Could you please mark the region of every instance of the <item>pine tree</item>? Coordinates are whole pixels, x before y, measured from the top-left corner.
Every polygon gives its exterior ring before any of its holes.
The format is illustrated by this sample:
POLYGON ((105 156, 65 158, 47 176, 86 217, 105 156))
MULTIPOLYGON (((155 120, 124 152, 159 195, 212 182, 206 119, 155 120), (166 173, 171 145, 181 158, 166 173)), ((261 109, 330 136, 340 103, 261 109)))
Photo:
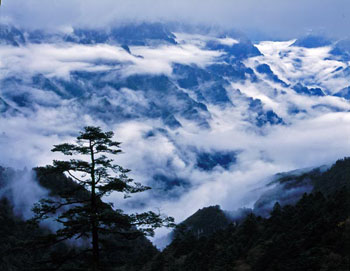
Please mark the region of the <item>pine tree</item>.
POLYGON ((33 209, 35 216, 34 220, 38 222, 53 217, 62 227, 49 237, 54 244, 65 240, 84 238, 91 241, 92 247, 92 270, 99 270, 100 251, 104 241, 99 237, 111 234, 132 238, 142 235, 154 235, 154 229, 163 226, 170 227, 174 226, 174 219, 151 211, 139 214, 125 214, 122 210, 114 208, 113 204, 103 202, 103 198, 113 192, 123 193, 126 198, 131 194, 142 192, 151 188, 134 181, 126 175, 131 171, 113 163, 111 156, 121 153, 120 142, 113 141, 114 132, 104 132, 98 127, 88 126, 78 136, 75 144, 66 143, 54 146, 52 152, 60 152, 65 155, 77 157, 67 161, 53 160, 53 166, 46 166, 46 170, 64 173, 75 181, 76 185, 67 189, 60 193, 59 197, 41 200, 33 209))

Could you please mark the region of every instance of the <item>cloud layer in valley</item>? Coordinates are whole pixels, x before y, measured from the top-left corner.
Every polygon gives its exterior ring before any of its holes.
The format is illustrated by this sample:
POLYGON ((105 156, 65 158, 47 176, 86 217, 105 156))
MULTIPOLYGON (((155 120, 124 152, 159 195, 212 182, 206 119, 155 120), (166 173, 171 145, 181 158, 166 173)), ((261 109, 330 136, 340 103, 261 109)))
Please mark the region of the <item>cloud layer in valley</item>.
POLYGON ((61 44, 31 44, 25 47, 2 47, 0 51, 0 76, 8 76, 17 74, 21 74, 22 77, 29 74, 31 75, 39 73, 51 77, 58 77, 69 78, 71 71, 86 71, 91 72, 108 71, 112 69, 119 71, 121 76, 127 76, 135 74, 162 74, 171 75, 172 71, 172 63, 178 63, 190 65, 193 64, 203 67, 214 62, 215 57, 220 57, 221 53, 216 51, 203 50, 192 45, 174 46, 162 46, 155 49, 146 47, 132 47, 132 51, 135 55, 130 54, 119 46, 103 45, 87 46, 83 45, 61 44), (142 58, 136 56, 142 54, 142 58))
MULTIPOLYGON (((219 204, 225 209, 231 210, 244 206, 250 206, 259 194, 250 192, 262 186, 267 179, 278 172, 333 163, 337 159, 347 156, 350 151, 350 105, 346 99, 330 96, 313 96, 299 95, 288 86, 282 86, 264 79, 264 75, 256 73, 259 80, 253 81, 233 81, 227 89, 233 106, 229 107, 207 104, 211 116, 209 122, 211 129, 201 129, 197 124, 177 116, 183 126, 174 130, 165 128, 161 119, 153 118, 126 119, 122 122, 113 122, 97 117, 94 111, 83 110, 78 98, 64 99, 52 91, 42 89, 36 97, 37 88, 17 88, 1 90, 0 97, 23 91, 35 95, 32 107, 23 110, 20 114, 4 115, 0 118, 0 164, 17 167, 47 165, 56 157, 50 150, 53 144, 72 141, 84 125, 99 125, 105 130, 114 130, 118 141, 122 142, 123 153, 115 160, 124 167, 132 169, 132 176, 135 180, 154 186, 153 176, 172 173, 176 187, 168 191, 157 183, 155 189, 125 201, 113 194, 110 198, 127 211, 158 208, 180 221, 204 206, 219 204), (258 128, 244 117, 247 98, 259 98, 266 108, 275 110, 285 120, 286 124, 258 128), (196 162, 199 151, 210 153, 217 151, 231 151, 237 153, 236 161, 225 168, 218 166, 208 171, 199 168, 196 162), (288 114, 290 104, 296 105, 305 112, 288 114), (181 181, 185 184, 176 185, 181 181)), ((205 50, 197 41, 165 46, 130 47, 133 56, 117 45, 78 45, 70 43, 25 45, 18 47, 0 46, 0 79, 18 77, 30 80, 34 74, 43 74, 49 78, 69 78, 72 71, 113 71, 123 64, 122 76, 144 73, 155 75, 165 74, 171 78, 174 63, 178 63, 203 67, 217 61, 222 52, 205 50)), ((248 59, 244 63, 253 70, 261 63, 268 63, 277 75, 291 85, 301 81, 307 82, 312 78, 331 90, 330 94, 348 85, 341 77, 326 78, 323 70, 332 71, 345 64, 339 61, 327 59, 329 48, 314 49, 290 48, 291 43, 267 42, 257 45, 264 55, 248 59), (301 59, 298 69, 293 70, 293 61, 296 57, 301 59)), ((146 104, 152 102, 144 97, 146 90, 138 92, 127 88, 115 89, 98 89, 116 95, 121 92, 121 98, 116 97, 116 103, 146 104)), ((93 95, 84 105, 98 103, 93 95)), ((224 39, 220 42, 232 44, 237 41, 224 39)))

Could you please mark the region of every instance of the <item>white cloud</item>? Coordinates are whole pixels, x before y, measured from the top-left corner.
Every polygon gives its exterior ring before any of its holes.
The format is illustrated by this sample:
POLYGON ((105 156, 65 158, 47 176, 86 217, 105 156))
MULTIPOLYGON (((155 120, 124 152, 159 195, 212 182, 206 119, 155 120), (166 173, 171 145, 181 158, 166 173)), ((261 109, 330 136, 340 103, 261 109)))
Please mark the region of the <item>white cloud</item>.
POLYGON ((143 47, 131 47, 131 51, 136 55, 140 55, 144 57, 143 59, 138 59, 135 61, 135 65, 131 66, 128 73, 164 73, 168 75, 172 74, 172 63, 176 63, 185 64, 189 65, 194 64, 200 67, 204 67, 214 62, 215 58, 219 57, 222 53, 214 51, 205 50, 190 44, 186 44, 178 46, 162 46, 157 48, 143 47))
POLYGON ((217 40, 219 41, 219 42, 224 45, 228 46, 232 46, 239 43, 239 41, 235 39, 229 38, 222 38, 217 40))
MULTIPOLYGON (((288 88, 279 86, 278 91, 286 91, 284 95, 275 93, 276 85, 259 76, 261 81, 250 83, 232 82, 232 86, 227 88, 235 106, 225 108, 209 105, 208 108, 212 116, 210 122, 212 129, 202 130, 194 123, 177 116, 184 128, 162 132, 156 128, 164 128, 161 120, 143 119, 108 124, 96 118, 93 113, 82 113, 81 108, 73 101, 56 101, 57 107, 36 106, 33 112, 11 117, 0 117, 0 164, 11 165, 18 167, 50 164, 55 155, 49 151, 54 144, 73 140, 79 130, 86 125, 100 125, 106 130, 113 129, 116 133, 116 139, 123 142, 122 147, 125 153, 116 158, 116 162, 133 170, 131 174, 137 181, 147 182, 156 171, 170 173, 187 180, 192 186, 177 198, 167 198, 166 191, 156 199, 152 193, 145 193, 134 198, 145 204, 144 209, 160 207, 162 211, 176 218, 178 222, 202 207, 214 204, 220 204, 226 209, 235 209, 244 205, 249 205, 257 194, 248 193, 271 175, 283 171, 329 164, 350 153, 350 142, 348 138, 350 126, 349 103, 336 97, 311 97, 298 95, 288 88), (262 99, 268 109, 272 108, 288 122, 287 126, 264 127, 259 130, 246 121, 247 99, 237 94, 237 87, 249 97, 262 99), (236 164, 225 170, 219 167, 210 172, 202 171, 195 167, 196 158, 192 148, 205 151, 220 150, 239 151, 236 164), (287 114, 289 104, 294 104, 308 112, 301 116, 287 114), (343 112, 335 113, 313 108, 319 104, 325 104, 339 107, 343 112), (144 136, 151 131, 155 133, 151 136, 144 136)), ((193 38, 188 42, 178 35, 181 44, 176 46, 142 47, 131 47, 131 52, 144 58, 132 56, 117 46, 103 45, 44 44, 40 45, 28 45, 20 48, 0 47, 1 76, 43 73, 49 76, 68 76, 72 70, 113 69, 113 61, 123 63, 127 74, 144 72, 156 74, 162 73, 171 74, 171 63, 195 64, 203 67, 213 62, 220 53, 203 50, 201 46, 201 37, 193 38), (109 61, 109 65, 97 64, 97 60, 109 61)), ((258 46, 266 55, 251 59, 246 64, 254 68, 261 63, 268 63, 277 75, 288 82, 296 82, 314 77, 319 84, 334 84, 341 88, 343 83, 336 78, 328 78, 323 72, 343 63, 325 60, 329 49, 309 50, 288 47, 289 43, 263 43, 258 46), (292 62, 294 58, 302 56, 301 74, 295 69, 292 62), (285 58, 280 59, 279 52, 288 53, 285 58)), ((122 98, 111 95, 111 102, 115 104, 131 101, 136 105, 146 106, 148 102, 144 96, 125 88, 121 90, 122 98)), ((118 202, 119 206, 131 210, 131 200, 118 202)), ((43 100, 59 99, 58 97, 46 96, 39 92, 43 100)), ((119 201, 118 197, 112 196, 114 200, 119 201)))
POLYGON ((172 63, 195 64, 203 67, 213 62, 215 58, 222 54, 214 51, 203 50, 192 45, 174 46, 162 46, 154 48, 146 47, 132 47, 132 51, 137 55, 141 55, 142 58, 131 55, 121 48, 121 47, 103 44, 99 45, 81 45, 66 43, 60 44, 31 44, 22 47, 0 46, 0 76, 3 77, 13 74, 21 74, 21 76, 31 74, 41 73, 51 77, 60 77, 69 78, 70 72, 80 70, 95 72, 107 70, 118 69, 123 65, 122 74, 127 75, 138 74, 142 73, 147 74, 165 74, 170 75, 172 72, 172 63))
POLYGON ((343 77, 336 77, 337 73, 333 73, 337 68, 341 67, 343 68, 347 66, 346 63, 329 59, 330 55, 329 52, 332 48, 328 47, 314 48, 309 49, 300 47, 289 46, 296 40, 285 42, 272 42, 268 41, 262 42, 256 45, 263 55, 255 58, 249 59, 247 64, 252 66, 254 61, 265 63, 270 65, 273 72, 278 75, 279 78, 287 83, 294 84, 300 82, 312 87, 317 86, 321 87, 326 91, 334 93, 349 85, 349 83, 347 79, 343 77))

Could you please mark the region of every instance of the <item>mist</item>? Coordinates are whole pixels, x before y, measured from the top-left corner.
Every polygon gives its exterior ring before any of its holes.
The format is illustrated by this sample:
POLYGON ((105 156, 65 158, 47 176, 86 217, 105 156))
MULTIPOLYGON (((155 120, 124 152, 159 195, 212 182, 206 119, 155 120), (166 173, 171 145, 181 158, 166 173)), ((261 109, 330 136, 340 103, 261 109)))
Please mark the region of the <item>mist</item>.
POLYGON ((41 199, 48 196, 48 191, 39 185, 39 184, 36 180, 36 175, 34 171, 26 169, 20 170, 15 170, 8 168, 0 168, 0 198, 7 198, 11 203, 13 207, 14 214, 25 219, 30 219, 33 215, 32 209, 37 202, 41 199))
MULTIPOLYGON (((264 54, 244 60, 244 65, 254 70, 260 63, 268 63, 275 74, 286 82, 285 86, 278 86, 257 72, 258 80, 231 81, 225 88, 233 106, 223 106, 207 103, 208 127, 204 128, 177 113, 176 117, 181 123, 181 127, 173 129, 166 127, 162 119, 137 115, 120 120, 118 114, 106 110, 99 96, 95 92, 86 99, 63 96, 59 91, 45 90, 30 85, 33 76, 39 74, 53 80, 74 80, 71 76, 75 71, 86 72, 110 72, 108 79, 120 80, 131 75, 166 76, 173 79, 174 64, 192 65, 203 69, 214 63, 220 63, 223 52, 208 50, 200 46, 201 37, 189 35, 177 45, 161 44, 157 46, 130 46, 130 50, 136 55, 129 54, 118 45, 104 44, 87 45, 62 42, 58 44, 27 44, 17 47, 0 45, 1 64, 0 69, 0 78, 20 78, 22 82, 1 89, 1 97, 16 110, 16 114, 0 115, 0 164, 17 168, 43 166, 52 163, 53 159, 61 158, 50 152, 53 145, 65 142, 72 142, 82 128, 87 125, 101 126, 104 131, 113 130, 124 152, 116 157, 116 163, 132 170, 130 176, 138 182, 152 186, 152 190, 126 200, 115 194, 106 199, 127 212, 150 210, 160 211, 176 218, 178 223, 202 207, 220 204, 224 210, 234 210, 242 207, 251 208, 264 190, 262 188, 273 174, 300 168, 328 165, 350 153, 350 143, 348 137, 350 130, 349 101, 332 95, 350 84, 341 76, 328 76, 333 70, 347 66, 343 62, 329 58, 330 47, 308 49, 289 46, 294 42, 261 42, 255 46, 264 54), (252 122, 258 112, 248 112, 250 99, 261 99, 263 110, 272 110, 284 119, 285 125, 269 125, 258 127, 252 122), (210 153, 227 152, 236 154, 235 161, 225 167, 218 165, 207 171, 198 167, 197 158, 199 153, 210 153), (329 96, 307 96, 299 95, 289 87, 301 81, 306 84, 316 82, 328 92, 329 96), (176 184, 168 190, 165 183, 155 181, 153 176, 169 175, 176 184), (16 95, 26 98, 27 106, 19 106, 12 99, 16 95), (301 109, 299 114, 290 114, 290 108, 296 105, 301 109), (303 59, 297 68, 293 63, 297 57, 303 59), (277 95, 277 90, 284 94, 277 95)), ((124 87, 119 90, 109 86, 98 89, 100 95, 120 111, 125 110, 129 114, 140 108, 146 108, 141 113, 148 112, 153 97, 147 97, 146 89, 138 91, 124 87)), ((41 192, 32 186, 32 182, 22 181, 10 189, 19 188, 23 185, 32 191, 39 191, 33 195, 29 193, 23 200, 29 206, 41 196, 41 192)), ((91 88, 89 82, 82 81, 81 86, 87 93, 91 88)), ((184 110, 185 106, 174 98, 171 102, 184 110)), ((65 22, 76 24, 84 22, 65 18, 65 22)), ((24 8, 38 8, 37 4, 30 7, 28 0, 24 8)), ((59 13, 61 2, 53 2, 59 13)), ((22 24, 26 20, 25 16, 15 21, 22 24)), ((165 236, 166 230, 158 231, 158 236, 165 236)), ((53 27, 61 27, 60 22, 54 22, 53 27)), ((92 2, 87 2, 87 6, 78 10, 93 6, 92 2)), ((221 40, 235 44, 236 40, 221 40)), ((22 211, 29 217, 28 208, 22 211)), ((77 6, 81 2, 72 2, 77 6)), ((16 206, 26 205, 20 202, 16 206)))

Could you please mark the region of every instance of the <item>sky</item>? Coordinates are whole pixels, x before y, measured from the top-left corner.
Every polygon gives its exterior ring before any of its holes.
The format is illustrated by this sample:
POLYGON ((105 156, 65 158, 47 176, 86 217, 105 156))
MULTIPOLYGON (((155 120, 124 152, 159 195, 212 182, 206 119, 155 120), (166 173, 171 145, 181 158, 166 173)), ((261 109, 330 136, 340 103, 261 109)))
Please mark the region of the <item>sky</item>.
POLYGON ((349 36, 350 14, 350 1, 346 0, 236 0, 232 1, 226 0, 97 0, 4 0, 0 12, 1 21, 10 21, 20 26, 36 28, 48 27, 53 28, 63 28, 69 26, 83 25, 92 27, 109 25, 126 21, 180 21, 186 23, 217 25, 227 28, 234 28, 245 32, 253 38, 289 39, 312 32, 337 37, 349 36))

